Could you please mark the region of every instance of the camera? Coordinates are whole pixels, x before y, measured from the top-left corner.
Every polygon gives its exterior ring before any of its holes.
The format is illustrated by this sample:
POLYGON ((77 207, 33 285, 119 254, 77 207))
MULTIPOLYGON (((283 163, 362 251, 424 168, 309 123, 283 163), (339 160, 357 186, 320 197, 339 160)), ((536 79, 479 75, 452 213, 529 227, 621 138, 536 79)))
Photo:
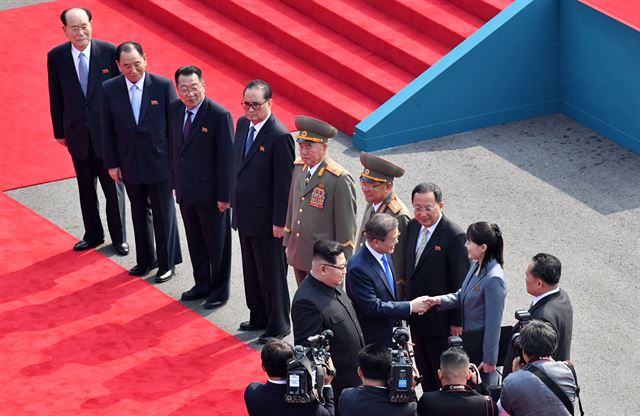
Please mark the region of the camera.
POLYGON ((390 381, 390 391, 389 400, 393 403, 409 403, 417 400, 416 394, 412 384, 414 379, 413 372, 413 367, 411 359, 413 353, 408 350, 409 334, 408 330, 403 327, 395 327, 393 333, 393 338, 399 348, 396 350, 392 350, 392 357, 390 381))
POLYGON ((513 357, 520 357, 521 363, 524 363, 525 361, 522 348, 520 342, 520 329, 527 323, 531 320, 531 314, 526 310, 519 310, 515 312, 515 317, 518 321, 517 327, 519 332, 515 332, 512 336, 511 343, 513 350, 513 357))
POLYGON ((324 404, 324 399, 322 395, 325 374, 330 374, 332 370, 328 368, 327 363, 330 357, 328 350, 329 342, 333 335, 332 330, 326 330, 319 334, 307 338, 310 347, 300 346, 294 346, 294 357, 287 362, 287 392, 284 398, 286 403, 305 404, 314 401, 324 404))

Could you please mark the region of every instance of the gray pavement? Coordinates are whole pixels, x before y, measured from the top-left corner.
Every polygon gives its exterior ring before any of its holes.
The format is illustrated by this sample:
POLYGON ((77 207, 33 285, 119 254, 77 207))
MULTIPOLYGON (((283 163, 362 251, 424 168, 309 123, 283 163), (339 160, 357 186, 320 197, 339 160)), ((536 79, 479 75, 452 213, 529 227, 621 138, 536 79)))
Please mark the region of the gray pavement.
POLYGON ((27 6, 37 4, 44 3, 48 3, 54 0, 2 0, 0 3, 0 10, 6 10, 14 8, 27 6))
MULTIPOLYGON (((572 356, 576 363, 585 406, 589 414, 638 415, 639 411, 636 376, 639 372, 637 353, 640 349, 640 310, 637 300, 640 277, 640 157, 562 115, 551 116, 516 122, 382 151, 375 153, 404 167, 407 173, 395 183, 397 192, 408 205, 412 187, 420 181, 434 181, 444 190, 445 214, 464 228, 472 222, 487 220, 499 224, 503 231, 508 289, 504 323, 512 323, 514 310, 528 307, 531 298, 525 292, 524 278, 525 265, 533 254, 543 251, 557 255, 563 262, 562 286, 570 295, 574 309, 574 330, 572 356)), ((75 181, 71 179, 12 191, 9 195, 78 238, 82 233, 75 181)), ((228 305, 213 311, 201 309, 198 302, 184 302, 185 306, 193 309, 211 322, 253 346, 258 332, 243 333, 237 330, 239 322, 248 318, 244 297, 239 246, 236 233, 233 235, 232 295, 228 305)), ((184 231, 181 227, 182 247, 186 261, 177 268, 177 278, 156 287, 175 299, 192 286, 191 268, 184 231)), ((331 156, 356 176, 361 170, 357 150, 352 147, 350 138, 343 135, 329 146, 331 156)), ((119 258, 108 246, 102 246, 100 252, 127 269, 135 264, 135 254, 119 258)), ((291 297, 295 290, 295 279, 290 271, 289 284, 291 297)), ((133 245, 133 227, 128 222, 129 242, 133 245)), ((359 194, 359 216, 364 210, 363 200, 359 194)))

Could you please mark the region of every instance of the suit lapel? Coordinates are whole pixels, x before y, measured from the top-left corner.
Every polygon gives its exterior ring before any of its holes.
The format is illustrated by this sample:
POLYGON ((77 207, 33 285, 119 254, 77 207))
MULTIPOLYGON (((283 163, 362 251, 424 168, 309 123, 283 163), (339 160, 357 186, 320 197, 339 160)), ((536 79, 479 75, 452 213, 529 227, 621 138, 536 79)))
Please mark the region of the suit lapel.
MULTIPOLYGON (((244 158, 244 162, 243 166, 249 161, 258 150, 261 144, 263 143, 269 132, 273 121, 273 115, 270 115, 266 122, 255 137, 252 145, 248 153, 244 158)), ((249 128, 247 128, 247 133, 244 138, 243 144, 246 144, 249 128)), ((242 147, 243 151, 244 151, 245 146, 242 147)))
POLYGON ((533 315, 537 310, 541 308, 548 302, 560 296, 560 291, 557 292, 552 294, 544 297, 545 298, 540 299, 536 304, 529 308, 529 312, 533 315))
POLYGON ((362 249, 365 250, 365 258, 369 264, 370 267, 377 272, 378 277, 380 278, 391 297, 395 300, 394 292, 391 287, 386 276, 386 274, 378 261, 369 250, 366 246, 362 249))
POLYGON ((444 214, 441 219, 433 233, 430 237, 426 246, 416 266, 416 269, 421 266, 421 265, 429 255, 430 255, 434 248, 440 240, 442 236, 444 228, 446 228, 446 222, 444 214))
POLYGON ((69 47, 64 55, 63 53, 62 62, 63 67, 61 73, 68 74, 74 79, 73 84, 77 94, 84 97, 78 76, 73 57, 71 50, 72 47, 70 43, 68 45, 69 47))
MULTIPOLYGON (((208 111, 208 106, 205 99, 193 120, 191 128, 186 138, 184 138, 183 143, 181 148, 181 152, 185 150, 192 142, 194 137, 197 133, 202 128, 203 120, 206 119, 208 111)), ((184 119, 184 113, 183 116, 184 119)))
POLYGON ((408 262, 407 266, 408 268, 408 277, 414 274, 415 268, 415 255, 417 240, 418 233, 420 228, 420 224, 416 221, 412 220, 409 224, 407 228, 407 240, 408 262))
POLYGON ((91 49, 89 71, 88 77, 87 98, 86 96, 88 102, 95 89, 95 87, 100 77, 100 73, 101 69, 99 68, 101 60, 100 61, 101 51, 99 45, 95 41, 91 41, 91 49))
POLYGON ((143 91, 142 95, 141 102, 140 112, 138 120, 138 125, 142 125, 145 115, 149 107, 150 103, 150 98, 152 94, 153 83, 151 79, 151 75, 148 73, 146 73, 144 83, 143 91))

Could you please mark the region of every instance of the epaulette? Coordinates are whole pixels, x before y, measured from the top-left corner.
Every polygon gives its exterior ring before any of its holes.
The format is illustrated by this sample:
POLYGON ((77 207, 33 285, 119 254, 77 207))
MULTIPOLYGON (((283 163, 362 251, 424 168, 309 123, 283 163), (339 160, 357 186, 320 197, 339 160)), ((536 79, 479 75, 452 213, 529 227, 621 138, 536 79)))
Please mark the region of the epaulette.
POLYGON ((303 158, 298 158, 294 161, 294 165, 303 165, 305 164, 303 160, 301 159, 303 158))
POLYGON ((402 209, 402 207, 398 200, 397 199, 395 195, 389 202, 387 206, 390 211, 394 214, 398 214, 402 209))
POLYGON ((326 170, 333 174, 334 175, 339 177, 340 176, 344 173, 345 169, 336 163, 332 161, 326 165, 326 170))

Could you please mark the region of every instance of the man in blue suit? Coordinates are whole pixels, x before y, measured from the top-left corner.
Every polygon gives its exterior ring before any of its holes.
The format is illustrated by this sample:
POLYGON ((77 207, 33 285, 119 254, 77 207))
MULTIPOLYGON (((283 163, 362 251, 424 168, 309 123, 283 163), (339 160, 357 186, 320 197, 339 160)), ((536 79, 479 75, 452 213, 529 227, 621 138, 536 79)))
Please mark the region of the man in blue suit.
POLYGON ((106 214, 108 227, 114 249, 119 255, 127 255, 130 247, 126 244, 124 186, 113 181, 104 167, 100 134, 100 108, 103 82, 119 75, 115 60, 116 45, 106 42, 92 39, 92 17, 89 9, 73 8, 63 11, 60 17, 65 35, 69 41, 52 49, 48 54, 47 59, 50 110, 55 139, 59 144, 66 146, 71 156, 77 180, 82 217, 85 231, 82 240, 74 245, 74 250, 81 251, 98 246, 104 242, 104 232, 99 213, 99 207, 96 190, 96 178, 99 180, 106 199, 106 214))
POLYGON ((200 69, 195 66, 183 66, 176 71, 175 78, 179 99, 171 104, 172 124, 171 137, 173 185, 184 223, 195 282, 193 287, 182 294, 181 299, 186 301, 206 298, 203 308, 210 309, 221 306, 228 300, 231 268, 231 236, 229 207, 232 170, 233 125, 230 113, 223 107, 205 96, 205 83, 200 69))
POLYGON ((172 278, 175 265, 182 262, 173 194, 171 186, 171 171, 169 153, 169 104, 177 98, 171 80, 146 72, 146 58, 141 45, 135 42, 125 42, 116 48, 116 59, 121 75, 103 83, 102 112, 102 135, 105 165, 109 170, 110 176, 118 183, 124 182, 131 205, 136 247, 136 265, 128 273, 142 277, 158 266, 155 282, 162 283, 172 278))
POLYGON ((429 309, 425 297, 418 297, 410 301, 397 301, 397 288, 395 278, 395 272, 390 255, 398 241, 399 232, 397 219, 390 214, 381 213, 374 214, 365 226, 365 233, 366 239, 365 246, 349 261, 346 279, 346 292, 354 304, 358 320, 362 329, 366 345, 374 343, 393 348, 394 344, 392 339, 393 329, 399 319, 409 319, 411 313, 422 314, 429 309))

